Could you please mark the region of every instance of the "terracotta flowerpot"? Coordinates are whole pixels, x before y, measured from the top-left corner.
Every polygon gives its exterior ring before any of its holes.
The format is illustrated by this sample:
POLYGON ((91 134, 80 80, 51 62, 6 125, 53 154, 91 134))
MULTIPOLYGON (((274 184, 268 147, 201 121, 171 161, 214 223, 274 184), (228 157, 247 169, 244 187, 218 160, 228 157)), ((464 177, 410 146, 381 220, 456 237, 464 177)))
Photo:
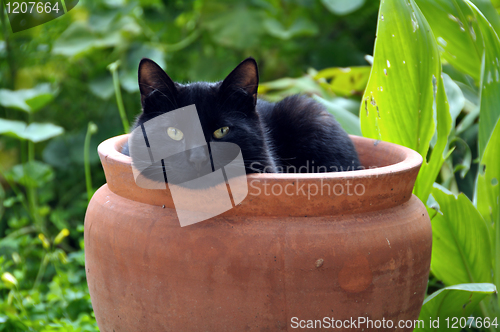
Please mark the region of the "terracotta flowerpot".
MULTIPOLYGON (((378 167, 354 172, 306 174, 261 174, 248 176, 249 193, 241 204, 219 216, 187 227, 180 227, 169 190, 142 189, 135 184, 131 168, 131 159, 117 151, 128 137, 124 135, 104 141, 98 149, 108 182, 95 193, 88 207, 85 222, 86 273, 93 306, 100 330, 104 332, 143 331, 232 331, 289 331, 315 323, 317 330, 329 330, 328 323, 339 326, 337 320, 355 321, 346 331, 369 331, 392 323, 395 329, 400 320, 418 319, 426 288, 431 256, 431 225, 424 205, 411 193, 422 159, 418 153, 400 146, 359 137, 352 137, 363 165, 378 167), (315 187, 324 192, 313 195, 315 187), (284 193, 286 184, 291 194, 284 193)), ((397 328, 408 331, 412 328, 397 328)))

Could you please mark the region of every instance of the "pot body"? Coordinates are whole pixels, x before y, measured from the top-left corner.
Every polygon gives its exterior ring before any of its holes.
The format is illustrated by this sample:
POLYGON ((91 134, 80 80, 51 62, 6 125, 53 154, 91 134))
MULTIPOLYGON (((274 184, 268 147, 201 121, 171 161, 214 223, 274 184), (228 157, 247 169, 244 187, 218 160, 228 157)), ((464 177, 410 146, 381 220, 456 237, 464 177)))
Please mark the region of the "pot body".
MULTIPOLYGON (((404 320, 417 320, 425 294, 430 264, 432 235, 429 217, 423 204, 411 194, 412 182, 405 198, 383 195, 386 185, 388 193, 398 191, 403 184, 392 184, 383 177, 377 178, 379 190, 363 203, 364 209, 346 203, 338 196, 323 198, 328 201, 317 205, 313 199, 304 204, 309 215, 299 215, 291 206, 285 214, 283 209, 268 207, 269 213, 254 213, 244 207, 187 227, 180 227, 175 210, 170 206, 150 204, 120 195, 110 182, 108 169, 108 182, 96 192, 89 205, 85 221, 86 274, 96 318, 101 331, 291 331, 301 327, 312 327, 317 330, 339 329, 339 320, 346 331, 393 330, 404 320), (330 214, 313 213, 329 201, 331 206, 340 206, 330 214), (376 195, 382 195, 379 205, 373 200, 376 195)), ((108 159, 102 153, 101 160, 108 159)), ((409 331, 413 328, 397 328, 409 331)))

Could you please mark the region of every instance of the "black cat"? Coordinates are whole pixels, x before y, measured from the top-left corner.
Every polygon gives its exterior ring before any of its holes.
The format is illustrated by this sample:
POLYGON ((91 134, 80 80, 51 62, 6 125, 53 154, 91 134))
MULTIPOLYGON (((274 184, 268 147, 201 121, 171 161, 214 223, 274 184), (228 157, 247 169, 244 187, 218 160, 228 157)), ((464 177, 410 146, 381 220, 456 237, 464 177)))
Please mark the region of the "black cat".
MULTIPOLYGON (((357 153, 351 140, 335 119, 325 110, 324 106, 310 98, 299 95, 290 96, 277 103, 271 103, 257 99, 257 90, 259 81, 257 63, 253 58, 247 58, 234 69, 223 81, 215 83, 199 82, 184 84, 175 83, 156 63, 149 59, 143 59, 139 66, 139 84, 143 111, 138 117, 133 128, 136 128, 159 115, 194 104, 196 108, 206 142, 232 142, 241 148, 246 173, 296 173, 306 173, 356 170, 361 168, 357 153)), ((210 151, 206 148, 189 149, 189 139, 172 124, 164 123, 165 130, 169 130, 169 136, 185 146, 186 152, 185 158, 177 158, 177 169, 182 169, 192 173, 211 166, 210 151)), ((121 151, 125 154, 130 154, 127 143, 121 151)), ((185 180, 181 178, 177 182, 185 180)))

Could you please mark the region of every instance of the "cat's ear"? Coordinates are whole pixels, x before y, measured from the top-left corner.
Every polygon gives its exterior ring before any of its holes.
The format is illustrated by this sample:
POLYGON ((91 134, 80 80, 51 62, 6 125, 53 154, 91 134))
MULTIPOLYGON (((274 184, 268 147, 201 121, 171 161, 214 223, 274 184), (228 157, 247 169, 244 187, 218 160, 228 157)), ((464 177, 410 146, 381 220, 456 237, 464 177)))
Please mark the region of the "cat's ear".
POLYGON ((139 65, 138 75, 139 87, 141 95, 141 100, 142 102, 155 91, 160 91, 161 93, 172 101, 176 98, 177 90, 175 84, 172 80, 159 65, 150 59, 146 58, 143 58, 139 65))
POLYGON ((255 105, 257 98, 257 93, 259 80, 257 63, 251 56, 243 61, 226 77, 222 83, 221 87, 221 91, 234 90, 244 91, 247 95, 252 97, 255 105))

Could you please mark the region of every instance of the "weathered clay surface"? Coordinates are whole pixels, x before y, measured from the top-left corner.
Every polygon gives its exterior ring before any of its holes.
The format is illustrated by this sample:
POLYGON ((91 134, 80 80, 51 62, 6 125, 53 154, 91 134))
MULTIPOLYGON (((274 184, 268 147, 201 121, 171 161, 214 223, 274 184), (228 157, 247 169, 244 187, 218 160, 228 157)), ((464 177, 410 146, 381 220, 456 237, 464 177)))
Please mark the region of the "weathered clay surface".
MULTIPOLYGON (((99 151, 108 182, 96 192, 88 208, 85 223, 86 272, 94 310, 100 330, 105 332, 134 331, 292 331, 291 318, 310 320, 332 317, 337 320, 364 317, 374 320, 393 320, 395 325, 400 320, 417 319, 425 294, 431 255, 431 225, 423 204, 411 193, 422 159, 417 153, 400 146, 352 136, 363 165, 377 168, 353 172, 314 174, 264 174, 247 176, 254 188, 262 188, 262 195, 249 195, 239 206, 217 217, 186 227, 179 227, 169 190, 148 190, 135 186, 129 158, 116 151, 125 140, 125 135, 101 143, 99 151), (364 185, 364 195, 315 195, 308 199, 308 184, 333 186, 364 185), (304 194, 264 195, 264 184, 285 186, 296 181, 305 185, 304 194)), ((362 326, 348 331, 372 330, 362 326)))

